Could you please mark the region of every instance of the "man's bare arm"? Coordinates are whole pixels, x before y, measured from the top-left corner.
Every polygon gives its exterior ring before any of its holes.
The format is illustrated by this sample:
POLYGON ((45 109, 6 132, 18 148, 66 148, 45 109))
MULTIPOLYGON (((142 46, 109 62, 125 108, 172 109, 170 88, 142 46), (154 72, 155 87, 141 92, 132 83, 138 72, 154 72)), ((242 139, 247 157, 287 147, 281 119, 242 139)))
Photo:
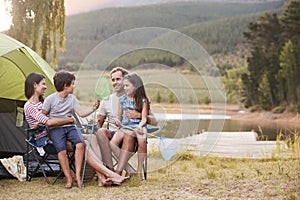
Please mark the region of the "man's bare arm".
MULTIPOLYGON (((130 110, 126 112, 126 117, 133 119, 140 119, 142 118, 142 114, 139 112, 135 110, 130 110)), ((147 123, 151 125, 155 126, 159 123, 158 122, 155 117, 151 111, 150 109, 149 115, 147 117, 147 123)))

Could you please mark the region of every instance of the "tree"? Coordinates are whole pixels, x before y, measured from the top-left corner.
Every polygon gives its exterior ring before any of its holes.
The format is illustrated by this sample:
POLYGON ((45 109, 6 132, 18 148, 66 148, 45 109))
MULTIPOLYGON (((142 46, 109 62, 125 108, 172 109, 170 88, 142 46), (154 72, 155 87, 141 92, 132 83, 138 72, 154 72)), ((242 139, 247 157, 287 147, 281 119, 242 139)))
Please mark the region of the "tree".
POLYGON ((51 62, 52 66, 57 66, 57 49, 64 50, 65 35, 64 31, 65 17, 65 13, 64 0, 12 0, 4 0, 7 1, 11 1, 12 5, 11 13, 12 19, 12 24, 7 34, 18 40, 22 42, 40 54, 42 58, 46 60, 47 55, 48 51, 52 55, 51 62))
MULTIPOLYGON (((260 99, 259 102, 270 102, 271 107, 277 106, 279 104, 277 96, 278 90, 278 81, 276 77, 280 68, 279 67, 279 54, 281 46, 281 26, 278 18, 276 13, 267 13, 264 15, 259 17, 255 23, 250 23, 248 27, 249 31, 244 33, 244 36, 247 40, 252 46, 252 57, 248 59, 248 68, 250 75, 253 79, 249 79, 255 81, 253 83, 255 87, 254 89, 258 90, 259 86, 261 83, 264 74, 264 86, 268 86, 270 88, 265 88, 265 91, 262 91, 264 87, 260 87, 261 92, 265 94, 267 91, 270 95, 263 95, 268 98, 264 100, 260 99)), ((254 102, 257 103, 257 98, 253 97, 254 102)))

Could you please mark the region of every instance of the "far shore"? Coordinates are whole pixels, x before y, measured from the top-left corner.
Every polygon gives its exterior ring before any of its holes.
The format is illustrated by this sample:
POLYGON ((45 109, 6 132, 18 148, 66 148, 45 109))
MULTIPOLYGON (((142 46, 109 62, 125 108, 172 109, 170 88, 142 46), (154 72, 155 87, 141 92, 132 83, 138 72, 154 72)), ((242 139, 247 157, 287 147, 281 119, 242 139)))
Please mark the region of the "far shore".
POLYGON ((213 110, 211 105, 190 105, 168 104, 153 104, 152 107, 153 112, 161 113, 161 112, 178 114, 182 113, 189 114, 221 114, 228 115, 233 120, 246 121, 259 125, 265 126, 269 124, 271 125, 275 124, 279 127, 289 128, 293 128, 300 129, 300 115, 297 113, 273 113, 269 111, 250 112, 247 110, 243 110, 239 109, 238 105, 232 105, 232 104, 220 107, 215 107, 213 110))

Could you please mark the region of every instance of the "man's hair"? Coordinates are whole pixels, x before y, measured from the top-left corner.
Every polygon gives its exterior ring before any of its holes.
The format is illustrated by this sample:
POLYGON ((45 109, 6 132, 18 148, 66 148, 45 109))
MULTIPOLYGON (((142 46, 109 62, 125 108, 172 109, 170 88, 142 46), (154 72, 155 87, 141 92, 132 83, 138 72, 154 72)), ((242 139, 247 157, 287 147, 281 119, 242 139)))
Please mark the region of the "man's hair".
POLYGON ((55 87, 58 92, 63 91, 65 85, 66 86, 70 86, 72 81, 75 80, 75 75, 73 73, 63 70, 57 72, 56 73, 53 78, 55 87))
POLYGON ((120 66, 113 68, 110 73, 110 76, 114 73, 118 71, 120 71, 121 72, 123 77, 129 73, 126 69, 120 66))

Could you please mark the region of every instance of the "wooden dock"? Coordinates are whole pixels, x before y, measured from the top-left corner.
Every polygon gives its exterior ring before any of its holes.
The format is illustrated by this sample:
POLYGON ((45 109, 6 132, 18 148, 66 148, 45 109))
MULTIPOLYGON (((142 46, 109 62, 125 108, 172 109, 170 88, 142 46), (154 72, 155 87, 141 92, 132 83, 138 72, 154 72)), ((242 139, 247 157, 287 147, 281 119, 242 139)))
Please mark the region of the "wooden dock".
MULTIPOLYGON (((287 148, 286 144, 282 141, 258 141, 256 132, 248 131, 250 132, 205 132, 185 138, 177 139, 178 147, 177 152, 184 151, 189 151, 196 155, 202 156, 207 155, 212 155, 221 157, 238 158, 270 158, 279 156, 283 154, 287 148)), ((157 148, 159 144, 157 139, 148 139, 148 149, 157 148)))

